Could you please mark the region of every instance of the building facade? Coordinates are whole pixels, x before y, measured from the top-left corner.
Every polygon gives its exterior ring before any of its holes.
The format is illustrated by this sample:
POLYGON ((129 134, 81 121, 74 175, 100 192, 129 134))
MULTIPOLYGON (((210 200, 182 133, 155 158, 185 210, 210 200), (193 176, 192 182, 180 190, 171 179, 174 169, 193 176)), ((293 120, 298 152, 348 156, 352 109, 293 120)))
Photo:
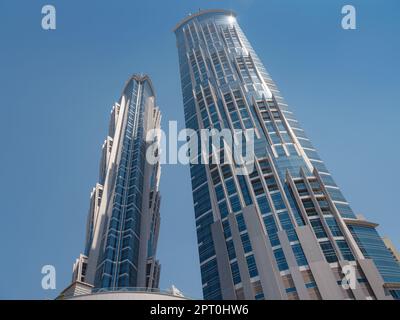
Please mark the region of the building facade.
MULTIPOLYGON (((189 15, 174 28, 177 43, 186 127, 198 131, 202 129, 254 129, 256 137, 254 143, 254 171, 239 175, 234 164, 227 163, 193 164, 190 168, 204 299, 391 299, 399 294, 400 268, 387 250, 375 229, 376 224, 357 218, 329 172, 239 26, 234 13, 224 10, 208 10, 189 15), (343 278, 349 269, 354 278, 343 283, 343 278)), ((222 157, 223 146, 209 150, 209 158, 213 152, 222 157)))
POLYGON ((76 292, 89 292, 102 289, 115 290, 122 288, 158 288, 160 272, 160 265, 156 257, 156 251, 160 220, 160 195, 159 191, 160 169, 159 163, 150 164, 146 159, 146 150, 150 144, 156 153, 160 137, 155 135, 152 141, 147 141, 146 135, 149 130, 160 128, 161 114, 156 104, 154 89, 148 75, 133 75, 126 83, 119 101, 112 108, 107 138, 105 139, 102 149, 98 182, 91 192, 87 225, 85 251, 77 260, 73 269, 73 283, 79 283, 72 286, 76 292))

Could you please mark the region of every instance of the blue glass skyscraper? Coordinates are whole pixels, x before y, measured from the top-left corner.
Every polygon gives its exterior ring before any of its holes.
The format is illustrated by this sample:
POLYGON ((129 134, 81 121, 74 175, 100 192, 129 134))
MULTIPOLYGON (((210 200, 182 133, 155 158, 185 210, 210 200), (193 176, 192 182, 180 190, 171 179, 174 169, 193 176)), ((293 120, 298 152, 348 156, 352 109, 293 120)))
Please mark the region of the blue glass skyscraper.
POLYGON ((81 255, 74 266, 73 282, 84 283, 76 289, 76 285, 71 288, 73 296, 90 287, 94 290, 115 290, 119 288, 158 288, 160 271, 160 266, 156 256, 156 251, 160 219, 160 197, 159 190, 160 168, 159 163, 150 164, 146 159, 146 150, 149 145, 158 146, 158 136, 152 141, 146 141, 146 133, 150 130, 160 128, 161 115, 155 101, 155 92, 149 77, 141 75, 133 75, 126 83, 119 101, 113 107, 107 137, 103 145, 100 165, 99 180, 92 192, 87 225, 85 253, 81 255))
MULTIPOLYGON (((175 27, 178 52, 186 127, 198 131, 202 129, 255 129, 255 170, 247 175, 236 175, 233 164, 191 164, 191 176, 204 299, 390 299, 399 295, 400 268, 384 245, 375 229, 377 225, 356 216, 329 172, 239 26, 234 13, 224 10, 206 10, 190 15, 175 27), (342 280, 349 269, 353 276, 347 284, 342 280)), ((217 153, 224 151, 213 149, 217 153)))

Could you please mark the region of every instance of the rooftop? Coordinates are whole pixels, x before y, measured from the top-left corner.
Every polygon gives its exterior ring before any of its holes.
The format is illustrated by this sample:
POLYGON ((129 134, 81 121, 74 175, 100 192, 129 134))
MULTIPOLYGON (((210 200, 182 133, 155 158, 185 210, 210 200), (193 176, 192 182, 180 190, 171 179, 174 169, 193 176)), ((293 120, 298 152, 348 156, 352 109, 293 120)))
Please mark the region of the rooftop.
POLYGON ((184 24, 192 19, 200 16, 205 14, 212 13, 224 13, 227 15, 233 16, 236 17, 236 13, 230 10, 220 9, 210 9, 206 10, 200 10, 197 12, 192 14, 191 12, 187 17, 182 20, 175 26, 173 30, 174 32, 180 27, 184 24))

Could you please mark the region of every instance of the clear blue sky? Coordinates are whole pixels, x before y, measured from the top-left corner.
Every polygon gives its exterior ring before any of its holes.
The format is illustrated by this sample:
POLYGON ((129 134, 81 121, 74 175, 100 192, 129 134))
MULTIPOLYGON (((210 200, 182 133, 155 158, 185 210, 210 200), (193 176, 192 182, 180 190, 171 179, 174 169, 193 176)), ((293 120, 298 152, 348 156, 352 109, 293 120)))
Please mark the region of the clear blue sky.
MULTIPOLYGON (((119 97, 124 83, 132 73, 145 72, 153 79, 165 127, 168 120, 178 120, 180 128, 184 126, 180 84, 173 26, 190 12, 217 7, 236 10, 239 23, 317 148, 355 211, 380 224, 380 234, 389 236, 399 248, 400 213, 397 204, 400 194, 398 186, 400 158, 398 124, 400 112, 399 59, 400 4, 398 0, 345 1, 275 0, 187 1, 183 0, 143 1, 70 1, 50 0, 42 1, 0 0, 0 131, 1 135, 0 182, 1 215, 0 234, 1 261, 0 268, 0 298, 52 298, 70 282, 72 264, 83 248, 89 193, 97 178, 101 144, 106 134, 110 108, 119 97), (341 6, 352 3, 357 9, 357 31, 346 31, 340 28, 341 6), (54 4, 57 10, 57 31, 41 30, 41 7, 46 4, 54 4), (44 291, 41 287, 41 267, 46 264, 55 265, 57 272, 57 291, 44 291)), ((166 166, 162 167, 162 221, 158 253, 162 264, 161 287, 166 288, 174 284, 190 297, 202 297, 189 172, 188 166, 166 166)))

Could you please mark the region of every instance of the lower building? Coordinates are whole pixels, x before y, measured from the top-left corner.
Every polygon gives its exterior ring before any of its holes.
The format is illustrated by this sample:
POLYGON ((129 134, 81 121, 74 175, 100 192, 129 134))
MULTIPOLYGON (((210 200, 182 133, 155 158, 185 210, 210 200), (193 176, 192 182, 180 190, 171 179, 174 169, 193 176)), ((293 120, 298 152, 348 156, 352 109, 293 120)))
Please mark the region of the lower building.
POLYGON ((108 289, 95 289, 90 285, 76 281, 64 290, 56 299, 59 300, 189 300, 182 293, 173 286, 170 290, 161 291, 163 290, 145 288, 123 288, 106 290, 108 289))
POLYGON ((91 193, 89 210, 87 222, 85 251, 76 261, 73 267, 72 284, 60 295, 61 297, 86 296, 93 298, 99 296, 113 298, 117 296, 123 298, 140 296, 138 292, 144 292, 148 295, 161 294, 158 289, 161 267, 156 257, 160 220, 160 194, 159 190, 160 170, 159 162, 150 163, 146 158, 147 149, 151 146, 154 152, 158 154, 160 137, 156 134, 160 128, 161 114, 156 104, 154 88, 148 75, 135 74, 126 83, 119 100, 112 108, 107 136, 102 147, 99 174, 99 179, 91 193))

